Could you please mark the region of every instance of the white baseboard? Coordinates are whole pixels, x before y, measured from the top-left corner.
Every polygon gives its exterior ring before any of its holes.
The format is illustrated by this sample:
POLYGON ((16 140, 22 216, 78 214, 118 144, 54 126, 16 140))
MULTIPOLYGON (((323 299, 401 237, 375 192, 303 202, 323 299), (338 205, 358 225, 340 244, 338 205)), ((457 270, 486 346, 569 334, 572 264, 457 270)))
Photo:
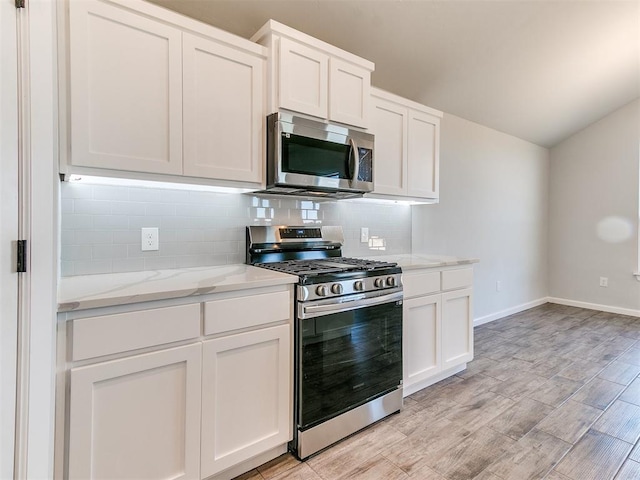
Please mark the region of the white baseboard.
POLYGON ((408 396, 422 389, 441 381, 462 371, 466 369, 467 363, 465 363, 446 370, 424 380, 414 383, 410 385, 403 385, 403 398, 408 396))
POLYGON ((497 320, 501 318, 521 312, 528 309, 542 305, 546 303, 550 302, 549 297, 545 297, 529 302, 512 307, 498 312, 474 319, 474 327, 497 320))
POLYGON ((637 317, 640 317, 640 310, 637 310, 619 307, 591 303, 553 297, 548 297, 547 300, 550 303, 558 304, 582 308, 602 311, 612 313, 637 317))

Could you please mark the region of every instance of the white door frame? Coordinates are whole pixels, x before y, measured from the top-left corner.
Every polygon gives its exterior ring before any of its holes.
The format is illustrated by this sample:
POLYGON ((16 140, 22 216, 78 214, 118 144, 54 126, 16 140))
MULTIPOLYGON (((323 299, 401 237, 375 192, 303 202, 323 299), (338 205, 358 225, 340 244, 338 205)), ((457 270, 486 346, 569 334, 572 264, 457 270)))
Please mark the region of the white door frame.
POLYGON ((0 301, 0 478, 12 478, 14 473, 15 417, 18 321, 18 275, 15 269, 15 242, 18 238, 18 200, 19 196, 18 183, 18 112, 17 13, 15 8, 10 2, 2 1, 0 7, 0 83, 0 223, 0 301))
MULTIPOLYGON (((56 0, 26 0, 25 8, 18 9, 18 59, 20 188, 20 236, 27 241, 27 273, 20 274, 18 302, 18 360, 16 417, 15 468, 14 479, 38 479, 53 478, 54 403, 56 307, 59 211, 57 165, 58 152, 57 129, 56 36, 56 0)), ((12 4, 14 0, 0 0, 12 4)))

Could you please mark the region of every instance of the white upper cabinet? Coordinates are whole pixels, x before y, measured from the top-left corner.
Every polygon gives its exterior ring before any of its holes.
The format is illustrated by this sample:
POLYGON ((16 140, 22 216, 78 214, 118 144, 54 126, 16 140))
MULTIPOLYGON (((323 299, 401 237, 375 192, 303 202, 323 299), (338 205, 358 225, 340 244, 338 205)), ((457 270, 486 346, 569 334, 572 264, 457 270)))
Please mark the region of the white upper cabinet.
POLYGON ((407 192, 409 196, 438 199, 439 195, 439 117, 411 109, 409 108, 407 141, 408 147, 408 164, 409 172, 407 186, 407 192))
POLYGON ((366 127, 370 125, 369 119, 370 101, 371 71, 346 62, 336 58, 331 58, 330 62, 329 85, 329 119, 333 121, 353 125, 366 127))
POLYGON ((381 196, 406 197, 420 200, 437 201, 439 197, 439 144, 441 112, 372 87, 372 130, 375 136, 374 171, 374 192, 371 196, 381 196))
POLYGON ((274 21, 270 19, 251 39, 270 48, 270 92, 268 109, 271 113, 283 109, 298 112, 328 120, 363 128, 369 128, 370 92, 370 77, 374 67, 373 63, 274 21))
POLYGON ((264 120, 266 113, 266 49, 249 41, 142 1, 124 0, 85 0, 69 2, 69 55, 62 63, 68 65, 68 78, 61 74, 62 82, 68 80, 70 143, 60 169, 65 173, 102 173, 121 171, 186 176, 207 179, 205 183, 238 186, 238 182, 258 186, 263 182, 264 120))
POLYGON ((178 174, 182 172, 182 97, 181 34, 180 30, 129 11, 98 1, 72 1, 70 5, 70 72, 72 165, 159 173, 178 174))
POLYGON ((184 174, 191 176, 254 182, 260 183, 262 177, 262 168, 264 108, 264 85, 265 63, 261 58, 214 41, 185 33, 183 37, 184 100, 184 174))
POLYGON ((373 117, 372 128, 375 134, 375 150, 374 154, 375 168, 375 192, 380 194, 407 195, 407 126, 408 112, 406 108, 385 100, 374 97, 373 108, 373 117))
POLYGON ((328 73, 329 57, 321 52, 285 38, 281 38, 279 51, 280 59, 279 77, 280 79, 278 92, 280 100, 279 104, 280 108, 306 113, 314 116, 328 118, 328 73))

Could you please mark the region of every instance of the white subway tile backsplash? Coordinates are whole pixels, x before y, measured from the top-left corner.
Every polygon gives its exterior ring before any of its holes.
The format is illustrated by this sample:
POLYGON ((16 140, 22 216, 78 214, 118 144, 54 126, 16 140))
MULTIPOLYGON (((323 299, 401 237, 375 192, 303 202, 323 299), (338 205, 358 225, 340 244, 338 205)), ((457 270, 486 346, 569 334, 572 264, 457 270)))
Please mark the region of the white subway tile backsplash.
POLYGON ((142 216, 146 215, 146 204, 141 202, 114 201, 112 204, 111 213, 114 215, 138 216, 142 216))
POLYGON ((136 202, 154 203, 162 201, 162 195, 165 190, 159 189, 148 188, 138 187, 130 187, 128 190, 128 200, 136 202))
POLYGON ((65 214, 63 211, 61 222, 61 229, 64 230, 89 230, 93 229, 93 224, 94 216, 90 215, 80 214, 65 214))
POLYGON ((145 214, 149 216, 176 216, 176 205, 172 204, 160 203, 147 203, 146 206, 146 210, 145 214))
POLYGON ((128 191, 127 187, 114 186, 108 185, 93 185, 93 193, 92 198, 95 200, 115 200, 128 199, 128 191))
POLYGON ((73 199, 69 198, 62 198, 60 204, 61 213, 65 214, 72 213, 73 213, 73 199))
POLYGON ((128 228, 129 224, 128 217, 121 215, 96 215, 94 218, 94 229, 124 229, 128 228))
POLYGON ((114 230, 113 233, 113 244, 135 244, 141 242, 141 232, 136 230, 114 230))
POLYGON ((112 272, 112 264, 111 260, 83 260, 74 262, 74 275, 83 275, 98 274, 108 272, 112 272))
POLYGON ((128 216, 129 222, 129 229, 132 230, 140 229, 144 227, 158 227, 161 225, 163 217, 155 216, 128 216))
POLYGON ((352 256, 368 256, 409 253, 411 248, 411 211, 409 206, 326 201, 279 197, 260 197, 249 195, 225 194, 197 191, 90 185, 64 182, 61 187, 62 196, 61 271, 62 276, 148 270, 197 266, 245 263, 245 225, 342 225, 345 233, 344 255, 352 256), (158 227, 160 250, 142 252, 140 233, 142 227, 158 227), (360 227, 368 227, 372 237, 379 237, 377 243, 383 251, 360 241, 360 227))
POLYGON ((176 242, 201 242, 205 240, 205 231, 201 229, 184 229, 176 232, 176 242))
POLYGON ((107 201, 99 200, 93 200, 80 198, 78 199, 74 199, 74 203, 73 207, 74 213, 80 214, 101 215, 106 215, 111 213, 111 202, 107 201))
POLYGON ((96 245, 92 247, 92 257, 94 260, 103 259, 112 259, 125 258, 127 254, 127 245, 113 245, 96 245))
POLYGON ((150 257, 144 259, 144 270, 157 270, 177 268, 177 261, 176 257, 150 257))
POLYGON ((113 244, 113 232, 106 230, 77 230, 75 236, 75 241, 76 245, 88 245, 113 244))
POLYGON ((90 199, 93 195, 93 186, 84 184, 74 183, 65 182, 63 188, 61 188, 61 198, 67 198, 71 199, 82 198, 90 199))
POLYGON ((143 271, 145 270, 144 258, 119 258, 112 260, 112 271, 120 273, 126 272, 143 271))
POLYGON ((61 247, 61 254, 64 261, 91 260, 92 258, 92 246, 86 245, 64 245, 64 243, 61 247))

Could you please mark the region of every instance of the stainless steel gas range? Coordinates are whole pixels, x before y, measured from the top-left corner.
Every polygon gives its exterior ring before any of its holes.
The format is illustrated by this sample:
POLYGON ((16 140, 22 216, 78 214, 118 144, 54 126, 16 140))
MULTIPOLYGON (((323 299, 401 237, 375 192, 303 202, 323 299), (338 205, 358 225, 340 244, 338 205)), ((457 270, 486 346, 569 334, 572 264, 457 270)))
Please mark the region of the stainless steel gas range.
POLYGON ((290 448, 299 458, 303 459, 400 409, 402 404, 402 270, 394 263, 342 257, 343 234, 341 227, 249 226, 247 230, 247 263, 260 267, 297 275, 294 333, 295 342, 294 351, 295 372, 294 383, 294 437, 290 448))

